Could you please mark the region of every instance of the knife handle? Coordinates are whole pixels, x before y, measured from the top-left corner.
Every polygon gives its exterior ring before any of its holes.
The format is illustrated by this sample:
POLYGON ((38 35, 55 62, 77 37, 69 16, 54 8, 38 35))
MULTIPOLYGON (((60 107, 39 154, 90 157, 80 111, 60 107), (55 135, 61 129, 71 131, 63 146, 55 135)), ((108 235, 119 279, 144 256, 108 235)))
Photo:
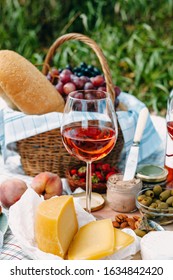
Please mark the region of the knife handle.
POLYGON ((143 132, 146 124, 149 113, 147 108, 145 107, 140 111, 139 115, 136 128, 135 132, 134 139, 133 143, 137 142, 139 143, 142 137, 143 132))

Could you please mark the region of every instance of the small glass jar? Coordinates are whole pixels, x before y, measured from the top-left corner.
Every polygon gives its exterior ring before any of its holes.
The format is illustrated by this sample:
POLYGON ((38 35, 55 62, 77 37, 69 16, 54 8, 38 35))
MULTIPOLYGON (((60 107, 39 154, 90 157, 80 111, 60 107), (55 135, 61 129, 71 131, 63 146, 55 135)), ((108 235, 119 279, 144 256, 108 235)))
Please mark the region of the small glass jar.
POLYGON ((136 177, 137 178, 141 179, 143 186, 143 188, 150 187, 152 187, 158 184, 161 186, 165 187, 167 182, 167 177, 168 173, 167 169, 163 168, 159 166, 153 165, 144 165, 139 168, 137 172, 136 177))
POLYGON ((142 183, 140 179, 135 178, 131 180, 127 181, 123 181, 123 175, 121 174, 115 174, 111 176, 110 176, 107 182, 107 188, 106 199, 110 208, 118 212, 127 213, 133 212, 137 210, 136 203, 136 196, 138 192, 142 189, 142 183))

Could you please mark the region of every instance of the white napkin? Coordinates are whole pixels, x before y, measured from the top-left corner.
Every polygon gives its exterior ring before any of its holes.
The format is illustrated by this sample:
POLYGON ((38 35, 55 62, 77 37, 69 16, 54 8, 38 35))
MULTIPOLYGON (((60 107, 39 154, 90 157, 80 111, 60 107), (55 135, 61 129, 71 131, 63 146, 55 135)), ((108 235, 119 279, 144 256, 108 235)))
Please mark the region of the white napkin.
POLYGON ((114 254, 107 257, 104 259, 111 260, 125 260, 132 259, 133 255, 135 255, 139 250, 140 252, 140 244, 141 238, 137 236, 133 230, 129 228, 125 228, 121 230, 128 234, 134 237, 134 242, 128 246, 122 249, 121 249, 114 254))
MULTIPOLYGON (((43 260, 48 259, 61 260, 63 259, 55 255, 46 253, 38 249, 35 239, 34 232, 34 223, 36 210, 39 204, 43 199, 43 198, 38 195, 30 186, 22 196, 20 200, 10 207, 9 212, 9 226, 12 232, 18 241, 21 247, 25 253, 33 259, 38 259, 43 260)), ((77 215, 78 222, 79 228, 84 225, 92 221, 96 220, 94 216, 86 212, 77 201, 74 197, 75 208, 77 215)), ((138 240, 136 238, 133 243, 127 247, 127 250, 121 250, 110 257, 110 259, 123 259, 129 257, 129 258, 139 250, 138 244, 138 240)), ((130 232, 128 233, 134 236, 134 233, 130 232)))
MULTIPOLYGON (((48 254, 38 249, 35 239, 34 232, 34 226, 35 216, 36 210, 39 204, 43 199, 43 197, 40 197, 33 189, 29 187, 25 193, 22 196, 20 200, 10 207, 9 212, 9 226, 12 232, 19 242, 21 247, 25 253, 33 259, 57 259, 62 260, 62 258, 52 254, 48 254)), ((94 216, 87 213, 79 204, 75 203, 75 206, 77 214, 78 223, 79 227, 80 227, 89 222, 95 220, 94 216)))

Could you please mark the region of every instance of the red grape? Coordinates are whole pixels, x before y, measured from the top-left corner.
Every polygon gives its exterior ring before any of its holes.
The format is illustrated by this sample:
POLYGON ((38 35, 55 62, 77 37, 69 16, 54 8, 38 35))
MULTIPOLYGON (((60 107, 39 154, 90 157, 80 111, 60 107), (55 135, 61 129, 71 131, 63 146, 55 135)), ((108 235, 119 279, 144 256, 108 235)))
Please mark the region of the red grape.
POLYGON ((117 97, 118 96, 119 96, 121 92, 120 88, 117 86, 114 87, 114 89, 117 97))
POLYGON ((102 75, 98 75, 94 77, 91 77, 90 79, 92 83, 95 87, 102 86, 103 85, 105 81, 103 76, 102 75))
POLYGON ((56 85, 55 87, 60 94, 63 94, 64 93, 63 88, 63 84, 60 80, 56 85))
POLYGON ((76 87, 74 83, 70 82, 67 83, 63 86, 63 90, 65 94, 69 94, 71 92, 76 90, 76 87))
POLYGON ((71 81, 75 84, 77 89, 82 89, 84 85, 84 81, 82 80, 78 77, 72 74, 71 77, 71 81))
POLYGON ((83 99, 83 93, 81 92, 77 92, 74 94, 74 98, 83 99))
MULTIPOLYGON (((47 79, 54 85, 57 90, 63 97, 65 102, 67 97, 70 92, 77 90, 88 90, 97 89, 101 91, 106 92, 106 84, 105 79, 103 74, 101 74, 100 70, 95 67, 91 65, 87 65, 86 63, 80 63, 82 64, 78 67, 72 68, 70 65, 64 69, 62 69, 52 68, 50 72, 47 75, 47 79)), ((121 92, 120 88, 118 86, 114 85, 115 95, 115 97, 117 97, 121 92)), ((76 92, 75 97, 81 99, 83 99, 84 97, 82 92, 76 92)), ((90 92, 85 95, 85 99, 90 100, 94 98, 90 92)), ((114 107, 116 108, 118 105, 119 101, 115 98, 114 107)), ((100 92, 100 97, 104 97, 105 95, 100 92)), ((77 109, 79 110, 80 105, 78 103, 77 109)))
POLYGON ((51 76, 55 76, 58 77, 59 76, 59 72, 58 69, 54 68, 52 68, 51 71, 51 76))
POLYGON ((102 91, 106 91, 106 86, 102 86, 98 87, 98 90, 102 91))
POLYGON ((59 80, 63 83, 65 84, 71 81, 70 74, 65 74, 61 73, 59 76, 59 80))
POLYGON ((94 87, 92 83, 90 82, 86 82, 84 86, 84 90, 93 89, 94 89, 94 87))
POLYGON ((61 73, 64 74, 66 74, 71 75, 72 73, 72 71, 68 69, 63 69, 61 73))
POLYGON ((82 76, 81 75, 80 80, 84 81, 84 83, 91 81, 90 80, 90 78, 86 76, 82 76))

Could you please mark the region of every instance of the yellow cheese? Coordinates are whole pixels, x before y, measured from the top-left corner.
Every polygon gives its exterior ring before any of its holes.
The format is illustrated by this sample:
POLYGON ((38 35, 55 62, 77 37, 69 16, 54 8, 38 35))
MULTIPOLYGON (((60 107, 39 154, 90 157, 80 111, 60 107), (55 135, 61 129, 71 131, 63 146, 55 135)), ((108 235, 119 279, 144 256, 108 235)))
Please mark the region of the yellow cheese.
POLYGON ((134 242, 134 237, 124 232, 119 229, 114 228, 115 238, 114 249, 114 253, 121 249, 125 248, 126 247, 132 243, 134 242))
POLYGON ((134 242, 134 237, 118 229, 112 227, 112 223, 110 219, 102 219, 104 220, 95 221, 91 222, 80 228, 78 232, 75 236, 69 248, 68 253, 68 260, 89 260, 100 259, 106 256, 113 254, 119 250, 124 248, 134 242))
POLYGON ((74 206, 73 197, 66 195, 62 195, 64 196, 55 197, 44 201, 40 203, 37 209, 36 215, 35 226, 35 235, 37 244, 39 249, 47 253, 51 253, 59 256, 64 258, 71 242, 78 229, 78 224, 74 206))
POLYGON ((70 245, 68 252, 68 259, 71 260, 93 260, 102 258, 111 254, 114 252, 114 228, 113 228, 111 219, 102 219, 104 220, 94 221, 89 223, 80 228, 70 245))

